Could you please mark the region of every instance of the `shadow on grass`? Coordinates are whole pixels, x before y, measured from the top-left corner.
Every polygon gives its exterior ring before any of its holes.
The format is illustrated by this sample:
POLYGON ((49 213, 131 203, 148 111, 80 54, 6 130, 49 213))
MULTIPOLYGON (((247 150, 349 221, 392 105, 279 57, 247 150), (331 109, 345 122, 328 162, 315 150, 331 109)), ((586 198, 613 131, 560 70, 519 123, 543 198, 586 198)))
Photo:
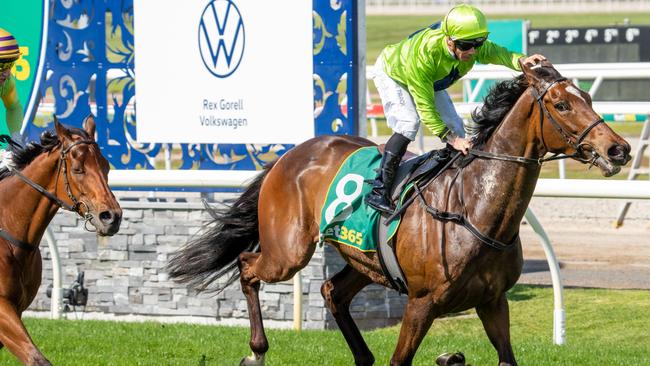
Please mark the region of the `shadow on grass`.
POLYGON ((506 296, 509 301, 523 301, 532 299, 538 296, 532 289, 539 288, 544 288, 549 286, 531 285, 516 285, 508 291, 506 296))

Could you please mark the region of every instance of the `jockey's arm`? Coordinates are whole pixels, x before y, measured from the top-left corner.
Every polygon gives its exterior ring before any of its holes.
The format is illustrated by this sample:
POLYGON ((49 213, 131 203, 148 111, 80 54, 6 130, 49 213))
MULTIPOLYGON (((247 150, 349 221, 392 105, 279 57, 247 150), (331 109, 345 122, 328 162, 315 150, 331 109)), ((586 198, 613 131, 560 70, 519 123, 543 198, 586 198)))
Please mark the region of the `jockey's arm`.
POLYGON ((15 85, 15 79, 12 77, 5 81, 3 91, 0 96, 6 109, 6 116, 7 126, 10 133, 19 132, 22 125, 24 115, 22 107, 19 101, 15 85))
POLYGON ((477 56, 477 61, 483 64, 496 64, 505 66, 513 70, 521 71, 519 63, 519 58, 526 57, 524 54, 516 52, 512 52, 505 48, 488 40, 478 49, 477 56))

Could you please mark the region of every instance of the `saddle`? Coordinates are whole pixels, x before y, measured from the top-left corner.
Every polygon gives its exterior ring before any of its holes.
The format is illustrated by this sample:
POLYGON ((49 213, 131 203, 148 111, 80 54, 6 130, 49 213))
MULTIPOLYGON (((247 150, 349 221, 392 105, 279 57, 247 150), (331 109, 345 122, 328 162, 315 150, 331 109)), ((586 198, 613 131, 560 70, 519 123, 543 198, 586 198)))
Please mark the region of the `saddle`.
MULTIPOLYGON (((452 152, 448 147, 440 150, 434 150, 419 156, 409 152, 406 153, 398 169, 393 187, 390 193, 392 202, 399 201, 403 193, 404 189, 414 182, 426 182, 438 175, 447 164, 451 158, 452 152)), ((394 237, 389 237, 388 229, 389 219, 389 215, 381 213, 380 224, 376 226, 378 240, 377 247, 378 258, 383 271, 394 289, 401 293, 407 293, 407 285, 405 277, 397 261, 394 246, 394 237)), ((384 145, 381 145, 378 150, 383 154, 384 145)))

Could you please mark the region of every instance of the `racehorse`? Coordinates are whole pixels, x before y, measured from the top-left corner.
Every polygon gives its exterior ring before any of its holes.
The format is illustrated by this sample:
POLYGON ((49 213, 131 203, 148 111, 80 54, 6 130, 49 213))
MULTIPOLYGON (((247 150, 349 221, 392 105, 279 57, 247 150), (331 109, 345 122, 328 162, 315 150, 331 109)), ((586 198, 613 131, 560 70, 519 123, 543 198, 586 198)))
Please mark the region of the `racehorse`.
POLYGON ((84 122, 84 129, 66 128, 55 119, 56 135, 48 130, 42 134, 39 143, 30 143, 24 148, 18 145, 10 145, 12 157, 4 161, 0 173, 0 317, 0 342, 25 365, 51 365, 33 342, 21 319, 22 312, 28 307, 36 295, 41 282, 42 262, 39 244, 48 224, 60 208, 75 212, 95 227, 98 235, 113 235, 118 231, 121 221, 122 211, 107 183, 109 166, 94 138, 95 126, 93 117, 89 116, 84 122))
MULTIPOLYGON (((408 298, 397 343, 390 365, 410 365, 418 347, 434 319, 444 314, 475 308, 487 334, 498 354, 500 366, 517 366, 510 339, 509 312, 506 294, 520 276, 523 262, 519 226, 533 193, 545 155, 549 152, 565 154, 574 159, 597 166, 605 176, 613 175, 630 159, 628 143, 610 129, 592 108, 590 96, 564 78, 547 62, 535 65, 522 65, 523 75, 501 83, 489 94, 482 109, 472 114, 480 128, 470 156, 458 161, 422 190, 421 199, 407 208, 397 233, 396 255, 408 284, 408 298), (470 226, 434 218, 430 213, 436 210, 461 215, 470 226)), ((261 365, 269 347, 262 321, 258 293, 261 281, 269 283, 288 280, 309 262, 319 240, 319 220, 328 186, 343 160, 354 151, 372 143, 360 137, 328 136, 314 138, 294 147, 256 178, 229 209, 213 212, 215 223, 201 236, 189 242, 172 257, 168 266, 171 277, 200 290, 219 290, 236 280, 238 273, 248 305, 251 331, 250 345, 254 354, 241 360, 243 365, 261 365), (214 280, 228 273, 233 273, 223 287, 215 287, 214 280)), ((331 242, 348 264, 343 270, 323 283, 321 292, 351 350, 357 365, 372 365, 375 359, 348 311, 351 300, 362 289, 373 282, 390 287, 375 252, 362 252, 348 246, 331 242)))

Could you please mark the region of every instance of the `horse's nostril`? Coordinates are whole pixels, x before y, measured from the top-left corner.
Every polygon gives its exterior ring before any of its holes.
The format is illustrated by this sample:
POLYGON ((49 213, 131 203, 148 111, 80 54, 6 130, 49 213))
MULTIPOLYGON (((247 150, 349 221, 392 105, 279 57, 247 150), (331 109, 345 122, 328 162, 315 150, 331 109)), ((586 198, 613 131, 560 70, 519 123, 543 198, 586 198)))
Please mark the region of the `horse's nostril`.
POLYGON ((99 216, 100 220, 104 223, 109 224, 113 221, 114 217, 113 213, 110 211, 104 211, 99 214, 99 216))
POLYGON ((622 145, 614 145, 608 149, 607 153, 609 158, 616 161, 621 161, 623 162, 627 160, 628 150, 627 148, 622 145))

